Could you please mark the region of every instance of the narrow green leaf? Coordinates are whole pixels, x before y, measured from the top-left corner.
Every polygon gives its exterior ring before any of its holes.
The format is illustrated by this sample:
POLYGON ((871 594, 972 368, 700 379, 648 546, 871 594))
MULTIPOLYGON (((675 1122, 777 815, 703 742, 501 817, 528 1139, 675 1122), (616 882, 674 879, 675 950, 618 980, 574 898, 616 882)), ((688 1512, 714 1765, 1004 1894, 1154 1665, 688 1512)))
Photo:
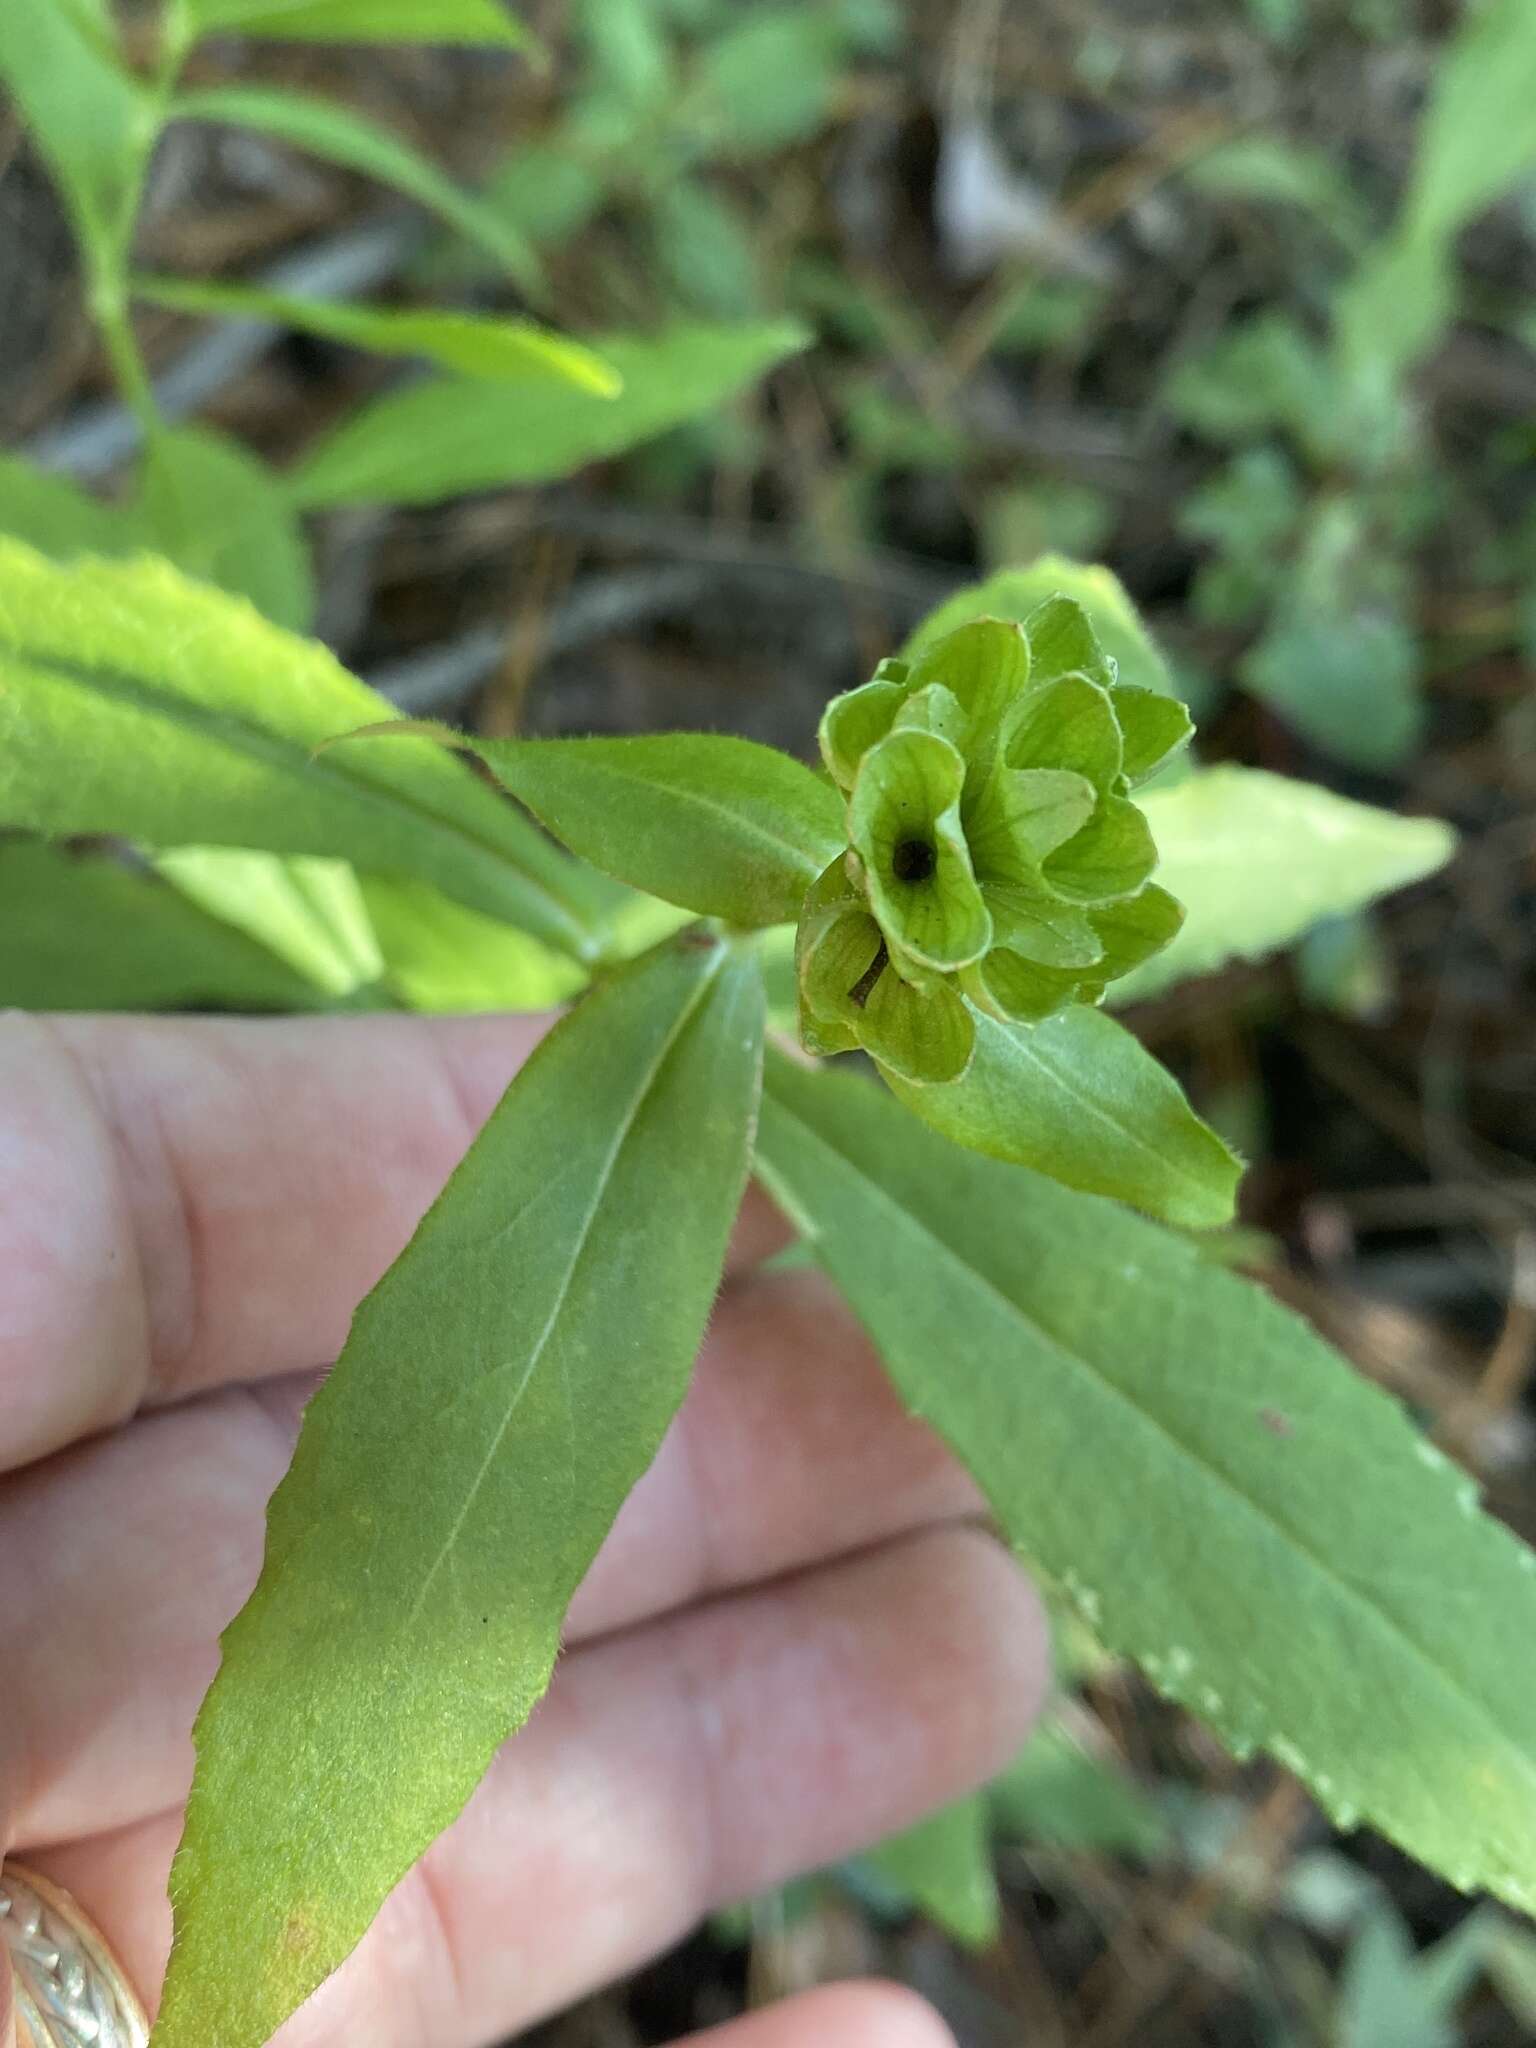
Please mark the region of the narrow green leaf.
POLYGON ((590 958, 598 951, 598 911, 589 879, 466 767, 426 740, 365 741, 315 755, 324 740, 387 716, 393 708, 353 678, 322 648, 274 627, 239 600, 190 581, 166 563, 148 559, 60 568, 18 543, 0 540, 0 819, 52 836, 110 833, 155 847, 228 845, 347 859, 360 869, 427 880, 467 906, 521 927, 561 950, 590 958))
POLYGON ((571 999, 585 986, 588 976, 576 961, 545 946, 525 932, 456 903, 429 885, 412 880, 366 875, 360 878, 362 894, 383 960, 384 984, 411 1010, 446 1013, 513 1012, 550 1009, 571 999))
POLYGON ((0 1008, 76 1011, 216 1008, 239 1011, 299 1011, 327 1006, 326 992, 312 979, 217 916, 203 910, 145 864, 115 852, 75 852, 30 840, 0 842, 0 1008))
POLYGON ((159 431, 153 438, 146 457, 140 508, 147 543, 191 575, 247 598, 270 620, 297 633, 306 630, 313 616, 315 593, 309 550, 300 522, 266 465, 231 440, 205 427, 159 431))
POLYGON ((608 874, 680 906, 751 928, 796 918, 808 888, 844 845, 842 806, 835 792, 800 763, 775 749, 730 736, 679 733, 628 738, 530 741, 464 739, 505 786, 573 850, 608 874))
POLYGON ((858 1861, 957 1940, 971 1947, 987 1947, 998 1937, 1000 1905, 992 1859, 986 1795, 978 1792, 945 1807, 865 1853, 858 1861))
POLYGON ((977 1012, 975 1051, 963 1077, 939 1086, 914 1087, 890 1073, 885 1077, 907 1108, 956 1143, 998 1159, 1022 1163, 1076 1189, 1121 1200, 1167 1221, 1193 1228, 1216 1228, 1230 1220, 1242 1163, 1190 1107, 1175 1079, 1133 1036, 1097 1009, 1075 1002, 1037 1026, 1014 1025, 977 1012))
POLYGON ((40 470, 21 458, 0 456, 0 530, 57 560, 66 561, 83 554, 112 555, 129 552, 144 544, 143 523, 134 508, 98 499, 62 477, 40 470))
POLYGON ((1122 585, 1108 569, 1078 563, 1060 555, 1045 555, 1024 567, 1003 570, 945 600, 914 632, 903 652, 910 658, 945 634, 974 619, 993 616, 1021 622, 1047 600, 1059 594, 1074 600, 1084 610, 1104 651, 1118 662, 1118 681, 1171 694, 1173 688, 1168 669, 1122 585))
POLYGON ((1487 0, 1468 14, 1435 73, 1402 231, 1404 237, 1447 240, 1536 165, 1536 129, 1530 114, 1536 95, 1536 17, 1527 0, 1487 0))
POLYGON ((242 931, 329 996, 344 997, 381 981, 385 965, 356 876, 346 862, 299 857, 287 858, 242 849, 186 847, 160 854, 155 867, 188 899, 229 926, 242 931))
POLYGON ((621 386, 618 376, 590 349, 529 321, 441 310, 401 309, 301 297, 249 286, 139 274, 130 282, 134 296, 179 312, 228 318, 257 318, 379 354, 423 358, 469 377, 514 381, 555 379, 601 396, 613 396, 621 386))
POLYGON ((252 129, 396 189, 429 210, 496 258, 515 279, 531 288, 537 286, 540 264, 528 244, 499 212, 468 193, 406 141, 366 117, 332 101, 279 88, 230 86, 208 88, 181 94, 171 103, 170 117, 219 123, 252 129))
POLYGON ((1240 1757, 1263 1747, 1298 1774, 1342 1827, 1368 1822, 1462 1888, 1487 1888, 1527 1912, 1536 1906, 1536 1556, 1478 1509, 1474 1484, 1421 1438, 1396 1403, 1365 1383, 1298 1318, 1179 1238, 1111 1206, 945 1145, 864 1082, 772 1059, 758 1147, 758 1171, 864 1321, 904 1399, 951 1443, 1018 1548, 1061 1585, 1107 1648, 1134 1658, 1166 1694, 1204 1717, 1240 1757))
POLYGON ((156 2031, 163 2048, 258 2048, 358 1942, 388 1892, 462 1807, 501 1742, 524 1721, 549 1681, 567 1604, 683 1399, 745 1177, 761 1062, 762 982, 751 958, 695 929, 596 989, 535 1052, 400 1258, 360 1308, 338 1366, 308 1408, 294 1461, 270 1505, 264 1574, 224 1639, 222 1665, 196 1723, 197 1769, 172 1884, 177 1936, 156 2031))
POLYGON ((1185 906, 1185 923, 1164 951, 1111 989, 1115 1003, 1144 999, 1190 977, 1212 972, 1231 959, 1251 959, 1290 944, 1323 918, 1344 914, 1432 873, 1450 858, 1456 845, 1453 830, 1436 819, 1404 817, 1343 798, 1322 788, 1254 769, 1224 766, 1195 772, 1181 784, 1139 797, 1160 853, 1158 881, 1185 906))
POLYGON ((34 139, 64 197, 83 242, 99 251, 117 247, 127 230, 124 209, 137 180, 153 134, 153 122, 145 94, 121 61, 109 17, 97 6, 61 6, 52 0, 8 0, 0 8, 0 79, 13 94, 34 139))
POLYGON ((440 45, 522 47, 529 41, 525 28, 495 0, 186 0, 189 15, 199 33, 228 31, 254 37, 347 42, 426 42, 440 45))
POLYGON ((622 380, 622 391, 611 399, 568 388, 523 389, 452 378, 427 380, 366 405, 315 450, 290 480, 296 503, 306 507, 351 503, 432 504, 462 492, 561 478, 589 462, 618 453, 713 409, 804 343, 804 332, 791 324, 729 328, 675 327, 654 337, 599 337, 590 344, 622 380))

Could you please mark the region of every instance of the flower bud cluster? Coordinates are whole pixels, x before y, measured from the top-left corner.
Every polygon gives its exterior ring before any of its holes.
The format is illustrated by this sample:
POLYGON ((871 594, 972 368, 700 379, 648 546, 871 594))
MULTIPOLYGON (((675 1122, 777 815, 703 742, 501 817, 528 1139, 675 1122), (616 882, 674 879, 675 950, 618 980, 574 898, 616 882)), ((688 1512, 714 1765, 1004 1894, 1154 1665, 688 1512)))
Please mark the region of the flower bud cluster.
POLYGON ((1192 727, 1181 703, 1153 690, 1121 684, 1080 605, 1060 595, 1039 606, 1022 625, 991 618, 967 624, 904 661, 885 661, 872 681, 830 701, 820 726, 820 746, 827 769, 846 797, 849 846, 808 891, 795 945, 801 1033, 808 1050, 826 1054, 860 1047, 904 1080, 927 1083, 956 1079, 970 1063, 977 1010, 1024 1025, 1040 1022, 1068 1003, 1101 1001, 1105 986, 1166 945, 1183 920, 1179 903, 1149 879, 1157 857, 1147 821, 1128 794, 1188 740, 1192 727))

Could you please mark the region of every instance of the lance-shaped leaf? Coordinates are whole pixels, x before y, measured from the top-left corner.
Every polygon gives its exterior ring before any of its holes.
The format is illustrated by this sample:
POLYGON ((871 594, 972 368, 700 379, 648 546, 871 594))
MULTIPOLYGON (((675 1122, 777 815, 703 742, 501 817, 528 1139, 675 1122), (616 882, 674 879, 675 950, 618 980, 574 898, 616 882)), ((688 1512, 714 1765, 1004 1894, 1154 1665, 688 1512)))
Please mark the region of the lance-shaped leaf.
POLYGON ((1159 879, 1185 905, 1185 922, 1167 948, 1110 992, 1114 1002, 1151 996, 1184 979, 1213 971, 1231 959, 1251 959, 1291 943, 1321 919, 1359 909, 1379 896, 1431 874, 1450 858, 1456 846, 1454 830, 1437 819, 1401 816, 1344 798, 1319 787, 1254 769, 1224 766, 1195 772, 1174 788, 1155 790, 1140 798, 1159 849, 1159 879))
POLYGON ((224 1636, 222 1666, 196 1723, 197 1768, 172 1886, 177 1936, 157 2028, 163 2048, 258 2048, 360 1939, 388 1892, 465 1803, 496 1750, 546 1689, 567 1605, 631 1487, 647 1467, 684 1395, 746 1173, 761 1064, 762 982, 754 963, 735 948, 693 929, 593 991, 537 1050, 396 1263, 360 1308, 338 1365, 308 1409, 293 1464, 270 1504, 265 1567, 254 1595, 224 1636))
POLYGON ((177 848, 158 857, 157 868, 191 902, 256 941, 335 999, 348 997, 381 981, 385 964, 358 880, 346 862, 297 857, 287 859, 241 848, 177 848))
POLYGON ((890 944, 922 965, 943 970, 957 968, 978 957, 991 941, 991 921, 972 867, 960 816, 960 798, 966 775, 966 761, 951 743, 932 732, 900 727, 863 755, 846 814, 849 837, 861 860, 869 903, 890 944))
POLYGON ((431 504, 458 493, 567 476, 587 462, 618 453, 709 411, 805 342, 803 331, 786 323, 733 327, 677 326, 658 335, 598 337, 590 344, 623 382, 612 398, 565 386, 518 386, 452 377, 429 378, 363 406, 308 456, 290 482, 296 503, 308 507, 353 503, 431 504))
POLYGON ((495 209, 462 188, 408 142, 369 119, 330 100, 273 87, 223 85, 180 94, 169 108, 173 118, 207 121, 251 129, 387 185, 422 205, 501 262, 512 276, 531 288, 539 282, 539 262, 519 231, 495 209))
POLYGON ((1230 1220, 1242 1163, 1190 1107, 1175 1079, 1130 1033, 1097 1010, 1077 1002, 1035 1027, 1014 1025, 977 1013, 975 1053, 963 1078, 941 1086, 914 1087, 893 1074, 887 1076, 905 1106, 956 1143, 1000 1159, 1026 1164, 1073 1188, 1117 1198, 1172 1223, 1198 1228, 1217 1227, 1230 1220))
POLYGON ((83 240, 98 251, 116 247, 126 231, 125 202, 139 175, 151 131, 146 94, 121 61, 112 17, 104 0, 77 0, 67 7, 52 0, 0 5, 0 78, 15 97, 33 137, 67 203, 83 240))
POLYGON ((520 47, 529 40, 525 28, 495 0, 185 0, 191 23, 200 32, 229 31, 255 37, 317 41, 376 42, 428 42, 443 45, 520 47))
POLYGON ((498 380, 567 382, 604 397, 617 393, 621 380, 591 349, 530 321, 450 310, 401 308, 311 298, 252 286, 140 274, 131 281, 133 296, 175 311, 224 318, 262 320, 382 355, 422 358, 467 376, 498 380))
POLYGON ((1536 1908, 1536 1557, 1478 1509, 1473 1483, 1422 1439, 1396 1404, 1364 1382, 1296 1317, 1185 1242, 1113 1207, 945 1145, 856 1078, 806 1071, 773 1059, 758 1146, 759 1171, 868 1329, 904 1399, 953 1445, 1017 1547, 1061 1585, 1108 1648, 1136 1659, 1162 1691, 1204 1717, 1240 1756, 1262 1747, 1298 1773, 1341 1826, 1367 1821, 1463 1888, 1485 1887, 1526 1911, 1536 1908))
POLYGON ((391 715, 393 707, 349 675, 324 649, 269 625, 244 602, 193 582, 153 559, 59 567, 18 543, 0 540, 0 820, 53 836, 111 833, 157 848, 204 844, 332 856, 383 874, 410 875, 581 958, 596 955, 601 912, 588 878, 464 765, 427 740, 366 741, 316 754, 323 741, 391 715))
POLYGON ((612 739, 510 741, 463 738, 504 784, 570 848, 611 876, 686 908, 751 928, 797 917, 808 889, 843 844, 842 806, 831 789, 802 764, 773 748, 725 735, 677 733, 612 739))

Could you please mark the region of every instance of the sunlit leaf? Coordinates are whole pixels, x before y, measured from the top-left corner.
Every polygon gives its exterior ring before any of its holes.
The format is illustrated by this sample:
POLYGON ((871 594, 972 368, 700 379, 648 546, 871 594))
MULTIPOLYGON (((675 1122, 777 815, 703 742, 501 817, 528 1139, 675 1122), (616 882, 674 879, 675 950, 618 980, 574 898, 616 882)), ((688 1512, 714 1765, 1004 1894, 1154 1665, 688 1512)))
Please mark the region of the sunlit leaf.
POLYGON ((436 309, 400 309, 302 297, 253 286, 144 275, 132 279, 134 296, 174 311, 238 319, 259 319, 379 354, 423 358, 466 376, 513 381, 556 379, 602 395, 614 395, 620 379, 590 349, 528 321, 436 309))
POLYGON ((255 37, 352 42, 427 42, 448 45, 522 47, 529 40, 520 23, 496 0, 185 0, 192 23, 199 32, 228 31, 255 37))
POLYGON ((762 986, 752 960, 694 930, 597 988, 537 1050, 396 1263, 360 1308, 338 1366, 309 1406, 293 1464, 270 1504, 265 1567, 255 1594, 224 1636, 222 1666, 196 1723, 197 1768, 172 1886, 177 1936, 156 2031, 163 2048, 258 2048, 360 1939, 390 1889, 464 1805, 500 1743, 526 1718, 548 1682, 567 1605, 632 1485, 646 1469, 685 1392, 745 1176, 761 1058, 762 986))
POLYGON ((296 856, 288 858, 241 849, 184 847, 159 855, 155 867, 188 899, 229 926, 242 931, 330 996, 343 997, 381 981, 384 963, 357 878, 347 863, 296 856))
POLYGON ((1179 1238, 1112 1206, 946 1144, 863 1081, 772 1059, 758 1146, 758 1170, 868 1329, 901 1393, 967 1463, 1012 1542, 1063 1589, 1107 1648, 1136 1659, 1163 1692, 1207 1720, 1239 1756, 1264 1748, 1299 1775, 1340 1826, 1368 1822, 1462 1888, 1485 1888, 1529 1912, 1536 1896, 1536 1556, 1478 1509, 1474 1483, 1426 1443, 1395 1402, 1364 1381, 1295 1316, 1179 1238))
POLYGON ((1185 921, 1166 949, 1110 990, 1112 1002, 1138 1000, 1235 959, 1253 959, 1294 942, 1320 919, 1345 913, 1436 871, 1454 853, 1455 833, 1436 819, 1403 816, 1348 800, 1320 787, 1252 769, 1224 766, 1197 771, 1178 787, 1146 793, 1140 799, 1159 849, 1158 879, 1185 907, 1185 921))
POLYGON ((315 754, 325 740, 388 716, 393 708, 353 678, 323 649, 263 621, 248 604, 191 581, 158 560, 57 567, 18 543, 0 540, 0 819, 53 836, 109 832, 154 847, 228 845, 347 859, 360 869, 414 876, 565 951, 590 958, 598 949, 593 891, 579 870, 460 762, 425 740, 365 741, 315 754))

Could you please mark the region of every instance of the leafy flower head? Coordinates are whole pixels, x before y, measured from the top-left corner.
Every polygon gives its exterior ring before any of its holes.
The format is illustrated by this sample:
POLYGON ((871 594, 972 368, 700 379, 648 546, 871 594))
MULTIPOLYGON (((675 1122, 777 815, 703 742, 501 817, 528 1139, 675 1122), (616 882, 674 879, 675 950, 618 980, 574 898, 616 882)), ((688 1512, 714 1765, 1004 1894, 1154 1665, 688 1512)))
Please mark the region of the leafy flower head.
POLYGON ((1039 606, 1022 625, 987 617, 967 624, 904 661, 885 661, 871 682, 831 700, 820 726, 824 764, 847 800, 848 850, 826 869, 806 896, 796 950, 802 1039, 815 1052, 862 1048, 906 1080, 939 1083, 964 1073, 974 1044, 973 1006, 1012 1022, 1035 1024, 1071 1001, 1101 1001, 1106 985, 1166 945, 1183 920, 1180 905, 1149 879, 1157 860, 1150 829, 1128 793, 1188 740, 1192 727, 1180 702, 1149 689, 1122 685, 1080 605, 1060 595, 1039 606))

